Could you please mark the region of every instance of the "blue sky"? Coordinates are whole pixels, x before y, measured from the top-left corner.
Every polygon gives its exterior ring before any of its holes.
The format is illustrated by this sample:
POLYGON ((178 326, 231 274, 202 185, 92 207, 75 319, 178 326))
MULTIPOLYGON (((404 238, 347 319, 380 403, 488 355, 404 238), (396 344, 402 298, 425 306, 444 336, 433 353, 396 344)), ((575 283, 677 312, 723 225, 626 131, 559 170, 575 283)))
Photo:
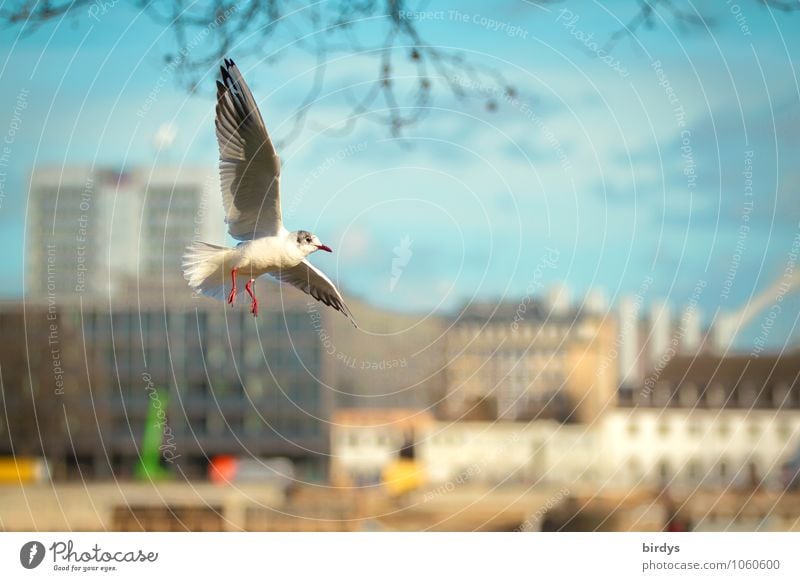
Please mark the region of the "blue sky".
MULTIPOLYGON (((503 101, 493 113, 478 99, 460 101, 440 87, 424 120, 395 140, 385 127, 363 122, 343 138, 320 134, 319 126, 339 122, 350 113, 346 98, 375 77, 376 61, 364 55, 348 55, 328 64, 328 81, 305 131, 283 149, 283 206, 293 205, 286 226, 313 230, 339 252, 316 263, 335 275, 348 293, 394 309, 423 313, 449 310, 470 299, 517 300, 530 287, 565 282, 576 297, 599 287, 611 302, 636 291, 648 275, 655 280, 644 301, 665 298, 677 308, 686 302, 699 280, 708 283, 698 301, 705 314, 739 308, 784 271, 800 219, 797 200, 800 108, 796 61, 800 53, 800 15, 772 12, 754 1, 702 3, 714 26, 687 30, 668 17, 613 48, 616 69, 591 53, 636 12, 636 2, 623 0, 601 4, 570 1, 537 8, 524 2, 430 2, 419 6, 419 29, 429 42, 463 51, 468 58, 499 71, 519 92, 519 103, 503 101), (392 291, 390 285, 395 248, 408 236, 410 255, 392 291), (752 163, 753 209, 744 219, 745 163, 752 163), (350 153, 310 181, 311 172, 349 148, 350 153), (552 249, 559 253, 555 265, 537 268, 552 249), (738 264, 728 295, 722 286, 734 262, 738 264), (749 227, 739 257, 736 247, 743 223, 749 227), (682 125, 673 111, 683 107, 682 125)), ((30 92, 13 141, 0 214, 0 239, 8 252, 0 267, 0 294, 19 297, 23 264, 23 228, 28 171, 38 164, 149 165, 155 163, 215 164, 212 69, 191 96, 169 74, 143 119, 136 115, 164 71, 163 53, 175 48, 169 30, 120 1, 96 22, 82 14, 20 37, 18 29, 0 31, 0 132, 10 123, 20 91, 30 92), (152 135, 166 121, 178 128, 175 144, 154 163, 152 135)), ((314 58, 292 47, 290 34, 269 40, 285 56, 276 63, 230 49, 251 84, 274 139, 288 134, 293 112, 313 77, 314 58)), ((366 42, 379 37, 386 24, 376 19, 359 25, 357 34, 366 42)), ((793 334, 794 317, 785 315, 772 339, 782 341, 793 334)))

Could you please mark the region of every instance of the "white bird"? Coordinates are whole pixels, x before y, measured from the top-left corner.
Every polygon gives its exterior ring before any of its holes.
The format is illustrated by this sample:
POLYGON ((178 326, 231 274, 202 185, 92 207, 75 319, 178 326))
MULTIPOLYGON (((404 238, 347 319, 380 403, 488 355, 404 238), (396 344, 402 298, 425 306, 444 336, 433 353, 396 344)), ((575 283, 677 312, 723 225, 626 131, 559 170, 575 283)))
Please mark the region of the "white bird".
POLYGON ((308 262, 307 256, 319 250, 333 252, 313 234, 305 230, 287 231, 282 222, 280 195, 280 160, 270 139, 257 105, 239 70, 232 60, 225 59, 221 71, 221 81, 217 81, 216 132, 220 154, 220 172, 223 201, 229 235, 242 242, 232 248, 196 241, 189 246, 183 260, 184 277, 195 292, 222 300, 226 298, 227 282, 231 278, 227 301, 232 306, 242 283, 251 300, 251 314, 258 316, 258 302, 254 293, 254 282, 257 277, 268 274, 283 282, 293 285, 317 300, 341 312, 356 324, 340 293, 328 277, 308 262))

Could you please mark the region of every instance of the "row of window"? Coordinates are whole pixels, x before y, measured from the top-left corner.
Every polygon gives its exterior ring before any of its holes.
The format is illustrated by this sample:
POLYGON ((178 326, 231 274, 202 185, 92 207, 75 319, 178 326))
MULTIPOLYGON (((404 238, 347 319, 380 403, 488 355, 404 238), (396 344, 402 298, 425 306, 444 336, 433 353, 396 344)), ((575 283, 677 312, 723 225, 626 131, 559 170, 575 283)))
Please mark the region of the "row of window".
MULTIPOLYGON (((694 437, 701 437, 707 435, 715 434, 723 438, 731 436, 735 428, 730 421, 724 418, 720 418, 710 422, 703 423, 693 420, 677 423, 664 420, 657 422, 655 429, 658 436, 664 438, 679 435, 686 435, 694 437)), ((791 438, 796 431, 796 427, 785 421, 768 422, 759 422, 754 419, 748 419, 745 423, 745 429, 749 437, 759 438, 771 431, 780 439, 787 440, 791 438)), ((627 432, 629 436, 634 437, 639 436, 647 432, 647 424, 635 418, 631 418, 627 423, 627 432)))
POLYGON ((750 459, 736 463, 727 458, 721 458, 706 464, 701 459, 692 458, 675 467, 669 459, 662 459, 655 464, 655 471, 649 473, 642 468, 643 463, 640 459, 632 457, 626 463, 628 478, 633 482, 644 480, 649 476, 656 476, 662 482, 687 480, 696 483, 700 481, 715 481, 721 484, 729 484, 734 479, 743 480, 750 479, 759 481, 769 472, 775 472, 777 465, 769 465, 765 471, 759 461, 750 459))
POLYGON ((748 407, 761 403, 768 403, 775 407, 779 407, 798 402, 798 394, 787 381, 773 384, 761 384, 753 382, 745 382, 730 390, 721 384, 714 384, 707 386, 702 386, 692 383, 685 383, 677 387, 667 382, 660 382, 650 391, 645 387, 640 393, 641 398, 658 405, 665 405, 671 403, 688 407, 696 405, 701 402, 713 407, 721 407, 727 405, 736 405, 748 407))

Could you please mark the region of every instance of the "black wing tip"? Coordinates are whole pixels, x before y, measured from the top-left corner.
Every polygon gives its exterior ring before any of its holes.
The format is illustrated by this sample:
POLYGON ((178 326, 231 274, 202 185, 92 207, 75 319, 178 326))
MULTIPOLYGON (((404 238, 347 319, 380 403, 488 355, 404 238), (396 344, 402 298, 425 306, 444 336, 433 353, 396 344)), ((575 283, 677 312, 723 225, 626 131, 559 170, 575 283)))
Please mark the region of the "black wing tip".
POLYGON ((357 329, 361 328, 356 322, 354 317, 348 306, 343 301, 339 301, 339 305, 330 305, 334 308, 339 311, 348 318, 348 319, 353 325, 357 329))
POLYGON ((237 67, 233 59, 227 58, 223 58, 223 65, 220 66, 220 71, 223 78, 227 75, 230 75, 230 71, 237 67))
MULTIPOLYGON (((225 87, 229 88, 235 85, 236 81, 233 74, 233 71, 238 69, 232 59, 224 58, 223 61, 223 65, 220 66, 220 75, 222 83, 225 87)), ((218 84, 221 82, 217 80, 218 84)))

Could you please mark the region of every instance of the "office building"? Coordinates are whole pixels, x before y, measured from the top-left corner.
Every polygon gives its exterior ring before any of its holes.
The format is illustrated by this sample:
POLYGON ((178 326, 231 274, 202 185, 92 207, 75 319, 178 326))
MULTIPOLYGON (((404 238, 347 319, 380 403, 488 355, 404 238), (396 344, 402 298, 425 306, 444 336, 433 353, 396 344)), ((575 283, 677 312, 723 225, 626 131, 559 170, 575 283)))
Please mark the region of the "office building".
MULTIPOLYGON (((156 392, 164 392, 163 413, 156 417, 161 429, 160 451, 165 466, 178 477, 206 477, 209 459, 223 454, 247 458, 290 457, 301 479, 319 480, 326 477, 329 441, 328 430, 335 382, 315 326, 320 319, 311 319, 304 295, 291 291, 283 297, 283 304, 265 308, 255 320, 244 307, 233 309, 204 298, 171 303, 167 309, 157 303, 116 303, 110 308, 97 303, 54 305, 39 303, 4 305, 0 312, 6 343, 30 352, 31 375, 9 348, 0 357, 5 405, 25 417, 7 430, 1 430, 0 454, 21 453, 46 456, 55 478, 132 476, 142 449, 143 436, 156 392)), ((277 285, 261 284, 258 292, 280 297, 277 285)), ((318 314, 325 322, 328 312, 318 314)))

